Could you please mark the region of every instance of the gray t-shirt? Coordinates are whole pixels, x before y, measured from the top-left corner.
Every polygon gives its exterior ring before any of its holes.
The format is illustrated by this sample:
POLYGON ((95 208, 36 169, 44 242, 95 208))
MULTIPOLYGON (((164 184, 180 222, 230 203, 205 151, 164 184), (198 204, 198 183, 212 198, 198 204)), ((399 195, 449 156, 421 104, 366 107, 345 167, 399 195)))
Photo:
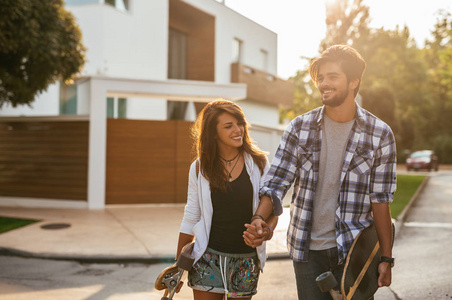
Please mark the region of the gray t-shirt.
POLYGON ((343 123, 336 122, 328 118, 325 113, 323 120, 322 138, 319 168, 319 179, 317 183, 313 204, 313 211, 310 250, 323 250, 336 247, 336 239, 335 222, 336 210, 338 206, 338 198, 340 190, 340 183, 341 171, 344 159, 345 152, 351 129, 355 120, 343 123))

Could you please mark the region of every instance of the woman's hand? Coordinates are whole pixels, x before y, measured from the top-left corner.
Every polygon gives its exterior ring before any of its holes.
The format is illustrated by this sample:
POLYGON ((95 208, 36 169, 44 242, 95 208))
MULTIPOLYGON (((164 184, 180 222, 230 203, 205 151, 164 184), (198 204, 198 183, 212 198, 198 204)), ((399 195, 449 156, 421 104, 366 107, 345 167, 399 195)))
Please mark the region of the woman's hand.
POLYGON ((261 219, 255 219, 249 224, 245 224, 246 230, 243 235, 244 240, 247 245, 254 248, 260 246, 265 241, 271 238, 272 232, 269 227, 267 223, 261 219))

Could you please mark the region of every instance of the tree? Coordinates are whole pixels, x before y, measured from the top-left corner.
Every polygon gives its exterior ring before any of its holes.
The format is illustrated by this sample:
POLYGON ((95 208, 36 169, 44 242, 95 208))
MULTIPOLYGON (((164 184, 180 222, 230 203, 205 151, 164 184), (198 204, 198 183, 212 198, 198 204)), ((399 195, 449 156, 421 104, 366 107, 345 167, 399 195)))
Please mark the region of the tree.
POLYGON ((294 82, 295 87, 294 96, 294 106, 289 109, 283 109, 280 113, 281 119, 285 119, 290 120, 301 114, 302 114, 321 105, 320 94, 317 89, 311 78, 307 69, 296 72, 296 76, 292 78, 294 82))
POLYGON ((33 101, 37 93, 45 91, 50 84, 58 80, 69 81, 80 71, 85 61, 85 49, 81 42, 81 33, 71 13, 65 10, 63 6, 63 0, 3 0, 0 6, 0 107, 9 102, 14 107, 25 104, 30 105, 33 101))
POLYGON ((425 144, 432 145, 438 154, 441 163, 452 163, 452 159, 449 154, 452 153, 452 54, 452 17, 451 13, 443 10, 439 12, 437 22, 432 33, 433 39, 426 42, 426 46, 423 52, 425 60, 428 66, 428 77, 429 97, 431 101, 429 112, 431 122, 427 122, 421 127, 421 131, 424 136, 425 144))
POLYGON ((417 47, 407 27, 388 30, 381 28, 369 28, 371 18, 369 8, 362 0, 334 0, 326 3, 326 18, 327 32, 319 47, 320 52, 334 44, 346 44, 355 48, 363 57, 367 64, 360 90, 364 107, 390 125, 394 132, 399 149, 412 149, 417 141, 413 137, 422 140, 424 135, 418 133, 425 120, 429 120, 430 112, 427 108, 429 104, 427 84, 427 68, 420 51, 417 47), (427 118, 420 118, 422 112, 426 114, 427 118))
POLYGON ((322 41, 319 48, 320 52, 322 52, 330 46, 337 44, 345 44, 356 47, 354 44, 356 41, 361 40, 367 36, 369 32, 369 24, 370 20, 369 11, 369 7, 363 4, 363 0, 338 0, 334 1, 326 2, 326 20, 327 32, 326 36, 322 41))

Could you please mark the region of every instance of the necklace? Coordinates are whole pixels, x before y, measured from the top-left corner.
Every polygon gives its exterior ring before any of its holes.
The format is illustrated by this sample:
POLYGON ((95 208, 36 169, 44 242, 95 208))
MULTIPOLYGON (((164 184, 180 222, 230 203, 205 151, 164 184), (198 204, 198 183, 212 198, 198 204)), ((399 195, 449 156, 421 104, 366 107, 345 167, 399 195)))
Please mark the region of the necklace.
POLYGON ((233 161, 237 158, 240 153, 240 150, 236 155, 235 157, 230 160, 227 160, 220 156, 220 157, 229 167, 231 166, 233 161))
MULTIPOLYGON (((230 172, 228 172, 228 176, 229 182, 232 182, 232 177, 231 173, 232 173, 237 164, 239 159, 237 159, 235 163, 230 172)), ((237 153, 236 158, 238 155, 237 153)))

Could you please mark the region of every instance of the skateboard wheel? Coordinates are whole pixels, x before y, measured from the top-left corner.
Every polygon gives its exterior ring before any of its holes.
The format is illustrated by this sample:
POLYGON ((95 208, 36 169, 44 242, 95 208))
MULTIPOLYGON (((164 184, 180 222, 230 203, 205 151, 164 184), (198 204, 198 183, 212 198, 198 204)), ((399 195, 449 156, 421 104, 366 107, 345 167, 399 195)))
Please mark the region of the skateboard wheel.
POLYGON ((181 253, 181 254, 178 259, 176 265, 180 268, 184 270, 189 271, 192 267, 194 261, 194 257, 185 253, 181 253))
POLYGON ((337 280, 336 279, 331 271, 330 271, 323 273, 316 278, 316 281, 319 287, 322 292, 327 292, 335 288, 337 284, 337 280))

